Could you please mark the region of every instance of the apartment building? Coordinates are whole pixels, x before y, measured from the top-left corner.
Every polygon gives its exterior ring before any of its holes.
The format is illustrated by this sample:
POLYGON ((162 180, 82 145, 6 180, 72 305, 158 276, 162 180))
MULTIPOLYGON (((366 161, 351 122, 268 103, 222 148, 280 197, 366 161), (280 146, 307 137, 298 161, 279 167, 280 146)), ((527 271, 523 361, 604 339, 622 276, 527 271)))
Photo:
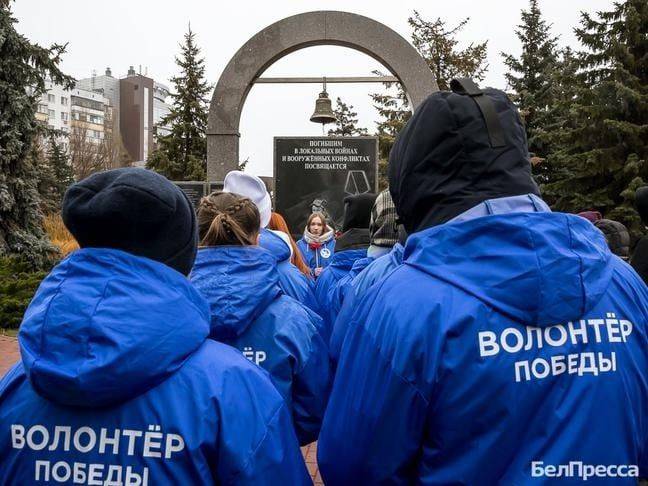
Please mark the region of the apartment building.
POLYGON ((162 124, 162 120, 170 113, 170 106, 167 102, 170 96, 170 89, 165 85, 158 82, 154 82, 153 99, 153 122, 156 136, 164 136, 170 134, 170 128, 162 124))
MULTIPOLYGON (((69 90, 48 80, 46 84, 47 91, 38 102, 36 119, 61 132, 68 135, 75 130, 83 130, 88 141, 99 143, 105 138, 106 132, 112 129, 112 108, 110 104, 110 100, 98 93, 77 88, 69 90)), ((63 135, 60 140, 65 150, 69 149, 69 138, 63 135)))
POLYGON ((72 131, 80 132, 88 141, 96 143, 101 143, 112 130, 112 107, 109 99, 98 93, 77 88, 71 90, 71 103, 70 107, 71 117, 71 125, 72 131))
POLYGON ((42 97, 38 105, 36 118, 45 123, 52 128, 66 132, 69 132, 70 128, 69 119, 70 121, 70 92, 57 85, 48 81, 46 82, 47 92, 42 97))
POLYGON ((103 75, 98 76, 94 74, 89 78, 80 79, 76 83, 76 87, 88 91, 96 92, 101 94, 109 100, 113 111, 114 124, 119 128, 119 114, 120 100, 119 79, 112 76, 112 70, 108 67, 103 75))
POLYGON ((131 65, 126 76, 122 78, 114 77, 109 67, 102 76, 93 75, 89 78, 80 79, 77 83, 77 87, 92 91, 97 92, 109 99, 113 110, 114 126, 118 128, 124 147, 133 161, 142 166, 154 148, 155 135, 165 135, 169 133, 169 129, 161 125, 161 120, 170 112, 170 106, 165 102, 169 96, 169 88, 136 70, 131 65))

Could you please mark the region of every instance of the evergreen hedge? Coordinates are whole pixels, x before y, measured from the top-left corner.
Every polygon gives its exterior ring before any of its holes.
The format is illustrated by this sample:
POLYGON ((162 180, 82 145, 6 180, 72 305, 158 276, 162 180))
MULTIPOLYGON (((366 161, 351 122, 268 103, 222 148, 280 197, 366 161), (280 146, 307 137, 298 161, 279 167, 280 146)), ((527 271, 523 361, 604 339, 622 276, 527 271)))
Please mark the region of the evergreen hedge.
POLYGON ((40 283, 47 274, 47 271, 34 271, 32 266, 26 261, 13 257, 0 257, 0 328, 4 328, 17 329, 22 321, 24 313, 40 283))

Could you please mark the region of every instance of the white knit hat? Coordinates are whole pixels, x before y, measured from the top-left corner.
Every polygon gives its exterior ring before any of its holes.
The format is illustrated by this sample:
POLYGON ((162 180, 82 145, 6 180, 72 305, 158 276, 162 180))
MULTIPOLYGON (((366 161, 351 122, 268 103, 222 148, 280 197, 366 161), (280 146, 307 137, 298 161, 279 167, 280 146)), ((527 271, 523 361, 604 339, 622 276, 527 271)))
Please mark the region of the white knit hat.
POLYGON ((224 181, 223 192, 234 193, 249 198, 257 207, 259 211, 261 228, 265 228, 269 224, 271 215, 271 199, 263 181, 259 177, 239 171, 231 171, 225 177, 224 181))

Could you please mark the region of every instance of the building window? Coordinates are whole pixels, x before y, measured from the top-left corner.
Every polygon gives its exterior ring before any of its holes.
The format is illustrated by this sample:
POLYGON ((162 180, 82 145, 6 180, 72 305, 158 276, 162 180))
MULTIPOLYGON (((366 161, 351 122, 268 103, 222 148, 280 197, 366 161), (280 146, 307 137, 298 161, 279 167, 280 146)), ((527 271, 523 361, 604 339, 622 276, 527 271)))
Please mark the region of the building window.
POLYGON ((61 120, 67 122, 69 118, 69 116, 67 112, 61 112, 61 120))
POLYGON ((68 102, 68 98, 62 96, 61 99, 61 105, 66 106, 67 106, 68 102))
POLYGON ((38 112, 42 114, 46 114, 48 113, 48 109, 47 105, 43 104, 39 104, 38 107, 38 112))
POLYGON ((51 118, 55 118, 55 111, 53 110, 48 110, 48 116, 51 118))
POLYGON ((55 102, 55 95, 53 94, 48 94, 48 102, 53 103, 55 102))

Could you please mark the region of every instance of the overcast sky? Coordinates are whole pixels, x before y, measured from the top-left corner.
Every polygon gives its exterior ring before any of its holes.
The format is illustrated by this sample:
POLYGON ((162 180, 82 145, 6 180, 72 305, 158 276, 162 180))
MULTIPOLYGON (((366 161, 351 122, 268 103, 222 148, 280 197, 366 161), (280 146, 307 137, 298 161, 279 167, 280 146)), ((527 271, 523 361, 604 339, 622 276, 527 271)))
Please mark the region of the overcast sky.
MULTIPOLYGON (((520 9, 527 8, 528 0, 485 1, 481 0, 454 0, 450 1, 418 0, 240 0, 233 2, 186 0, 112 0, 104 2, 90 2, 86 0, 18 0, 12 4, 19 31, 40 44, 69 43, 62 64, 63 70, 77 78, 89 77, 94 69, 100 75, 109 65, 115 76, 123 77, 131 64, 157 80, 170 85, 169 79, 178 72, 174 60, 189 22, 205 57, 209 81, 215 84, 228 61, 243 43, 264 27, 287 16, 314 10, 344 10, 367 16, 385 24, 410 40, 407 18, 415 8, 426 20, 440 17, 453 26, 467 16, 471 20, 459 37, 464 44, 488 40, 488 73, 484 84, 506 89, 501 51, 518 54, 520 47, 513 30, 520 20, 520 9)), ((241 121, 241 158, 251 158, 247 170, 258 175, 272 175, 272 140, 274 136, 321 135, 321 126, 309 122, 320 85, 255 85, 247 99, 241 121)), ((337 76, 366 75, 383 67, 366 55, 341 47, 320 46, 302 50, 283 58, 268 69, 265 74, 276 76, 337 76)), ((540 0, 541 9, 563 45, 578 46, 572 29, 578 23, 581 10, 592 12, 609 9, 612 0, 540 0)), ((329 94, 334 99, 338 96, 354 106, 359 115, 360 124, 373 132, 377 115, 368 94, 382 88, 374 84, 348 85, 329 85, 329 94)))

